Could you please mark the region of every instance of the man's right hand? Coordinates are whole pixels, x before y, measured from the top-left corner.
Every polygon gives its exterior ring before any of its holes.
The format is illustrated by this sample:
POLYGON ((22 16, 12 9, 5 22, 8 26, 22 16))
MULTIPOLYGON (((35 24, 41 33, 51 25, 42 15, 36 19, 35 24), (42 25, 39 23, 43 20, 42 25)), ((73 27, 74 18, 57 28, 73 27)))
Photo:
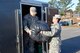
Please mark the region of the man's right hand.
POLYGON ((28 31, 29 35, 31 35, 31 30, 28 31))
POLYGON ((30 36, 31 34, 31 30, 27 28, 23 29, 28 33, 29 33, 30 36))

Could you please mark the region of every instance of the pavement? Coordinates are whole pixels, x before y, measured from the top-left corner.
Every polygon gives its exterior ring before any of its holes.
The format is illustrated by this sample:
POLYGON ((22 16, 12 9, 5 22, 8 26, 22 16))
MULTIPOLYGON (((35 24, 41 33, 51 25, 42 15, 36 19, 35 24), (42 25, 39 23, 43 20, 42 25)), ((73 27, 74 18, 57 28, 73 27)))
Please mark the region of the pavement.
POLYGON ((80 53, 80 28, 72 27, 62 27, 61 38, 62 42, 61 49, 61 53, 80 53))

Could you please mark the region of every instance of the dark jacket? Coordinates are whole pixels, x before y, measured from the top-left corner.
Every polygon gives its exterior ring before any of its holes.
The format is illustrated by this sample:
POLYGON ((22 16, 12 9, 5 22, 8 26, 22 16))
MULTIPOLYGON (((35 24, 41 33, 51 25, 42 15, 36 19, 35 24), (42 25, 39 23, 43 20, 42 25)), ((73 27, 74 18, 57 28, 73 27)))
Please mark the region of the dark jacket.
MULTIPOLYGON (((29 34, 26 33, 26 31, 24 31, 23 37, 24 41, 23 39, 24 43, 24 53, 38 53, 33 51, 35 51, 34 47, 35 41, 30 38, 29 34)), ((26 15, 25 15, 23 20, 24 28, 25 30, 26 26, 29 30, 30 28, 30 26, 37 21, 38 21, 38 17, 36 16, 34 17, 29 14, 28 14, 26 15)))
POLYGON ((30 26, 37 21, 38 21, 38 17, 36 16, 34 17, 29 14, 27 14, 24 18, 24 23, 23 21, 24 25, 25 28, 25 26, 28 27, 30 30, 30 26))

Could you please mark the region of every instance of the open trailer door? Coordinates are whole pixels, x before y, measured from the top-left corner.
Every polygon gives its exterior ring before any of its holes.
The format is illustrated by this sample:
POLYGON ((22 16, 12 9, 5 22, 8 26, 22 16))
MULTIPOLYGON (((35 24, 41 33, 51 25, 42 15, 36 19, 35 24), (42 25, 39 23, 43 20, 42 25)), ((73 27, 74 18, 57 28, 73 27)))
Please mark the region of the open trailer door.
MULTIPOLYGON (((23 0, 20 2, 20 9, 16 10, 15 15, 16 13, 16 29, 17 33, 16 31, 17 37, 17 49, 18 53, 26 53, 26 49, 27 43, 26 45, 27 37, 25 34, 26 34, 24 30, 24 25, 23 24, 24 20, 24 16, 30 13, 29 12, 30 7, 36 7, 37 11, 37 15, 39 18, 38 17, 39 20, 47 22, 48 17, 47 19, 48 11, 48 5, 44 5, 44 3, 39 2, 35 1, 23 0)), ((46 42, 47 43, 43 42, 41 45, 41 50, 40 48, 41 52, 42 53, 46 53, 44 52, 48 53, 48 43, 46 42), (45 47, 45 45, 46 45, 46 46, 45 47)), ((27 35, 28 35, 28 34, 27 33, 27 35)))
MULTIPOLYGON (((42 20, 43 15, 42 17, 43 12, 42 14, 42 8, 43 8, 41 4, 39 3, 35 3, 35 1, 32 2, 32 3, 28 1, 29 2, 24 1, 26 2, 21 2, 20 5, 20 9, 15 10, 15 18, 16 24, 16 28, 17 42, 17 53, 26 53, 26 50, 25 49, 27 45, 26 44, 27 39, 26 41, 27 37, 28 36, 25 36, 24 28, 23 24, 24 16, 28 14, 29 14, 29 13, 30 9, 29 11, 30 7, 36 7, 37 9, 37 13, 38 11, 37 15, 39 18, 37 19, 42 20)), ((28 34, 27 33, 27 35, 28 35, 28 34)))

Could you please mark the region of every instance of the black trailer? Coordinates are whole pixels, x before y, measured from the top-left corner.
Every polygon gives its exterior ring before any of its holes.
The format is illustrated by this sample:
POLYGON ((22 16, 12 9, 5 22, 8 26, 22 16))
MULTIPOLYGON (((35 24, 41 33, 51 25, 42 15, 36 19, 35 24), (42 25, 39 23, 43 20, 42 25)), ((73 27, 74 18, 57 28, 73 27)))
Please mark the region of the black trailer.
POLYGON ((37 9, 38 14, 36 15, 40 18, 38 19, 46 22, 47 22, 48 18, 47 19, 48 15, 48 11, 49 13, 48 7, 48 3, 40 2, 41 1, 29 0, 20 0, 22 1, 18 0, 0 0, 0 53, 24 53, 24 47, 26 47, 22 44, 24 44, 23 41, 24 40, 23 35, 24 34, 23 30, 23 26, 22 21, 23 23, 23 17, 27 14, 29 13, 29 9, 31 6, 35 6, 37 9))
POLYGON ((19 5, 20 0, 0 0, 0 53, 17 53, 16 42, 16 31, 15 18, 15 11, 14 13, 15 9, 19 9, 20 8, 19 5))

